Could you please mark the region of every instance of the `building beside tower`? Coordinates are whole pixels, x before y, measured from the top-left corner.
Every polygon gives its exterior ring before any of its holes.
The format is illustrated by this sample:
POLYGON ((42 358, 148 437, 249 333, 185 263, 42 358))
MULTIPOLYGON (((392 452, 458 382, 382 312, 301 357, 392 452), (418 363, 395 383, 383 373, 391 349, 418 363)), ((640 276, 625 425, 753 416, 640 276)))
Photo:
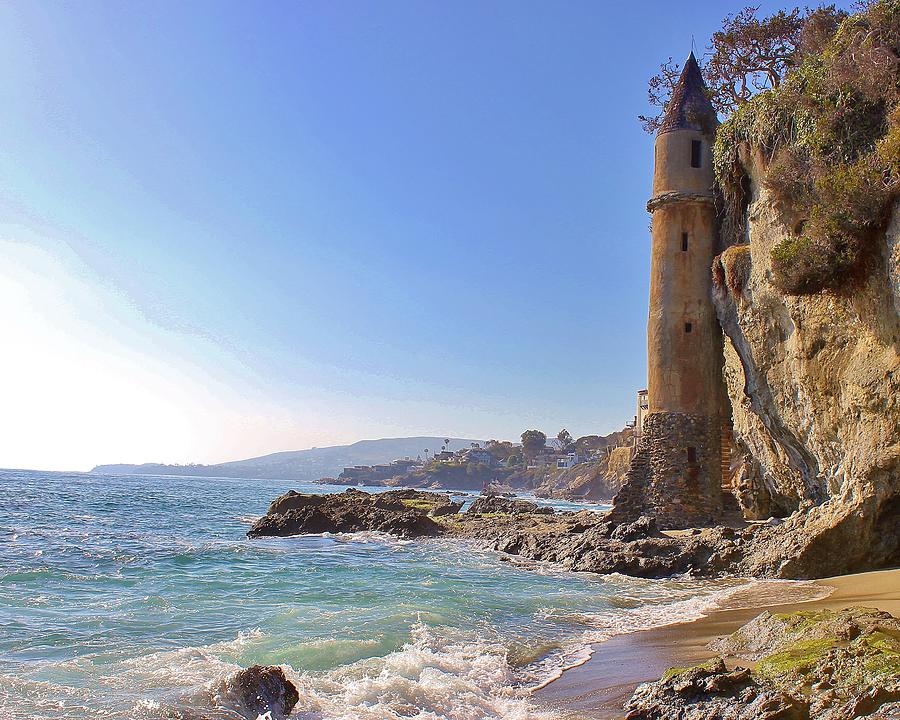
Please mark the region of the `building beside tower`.
POLYGON ((633 434, 633 443, 635 448, 639 442, 642 435, 643 427, 646 416, 649 412, 649 401, 647 388, 637 391, 636 409, 633 434))
POLYGON ((717 229, 712 151, 718 120, 709 100, 699 66, 691 52, 673 92, 656 138, 653 192, 647 208, 652 214, 650 294, 648 326, 648 406, 627 482, 616 498, 613 517, 627 522, 644 514, 654 516, 660 528, 688 527, 715 521, 723 512, 722 470, 730 447, 730 413, 722 375, 723 337, 712 301, 712 261, 720 249, 717 229))

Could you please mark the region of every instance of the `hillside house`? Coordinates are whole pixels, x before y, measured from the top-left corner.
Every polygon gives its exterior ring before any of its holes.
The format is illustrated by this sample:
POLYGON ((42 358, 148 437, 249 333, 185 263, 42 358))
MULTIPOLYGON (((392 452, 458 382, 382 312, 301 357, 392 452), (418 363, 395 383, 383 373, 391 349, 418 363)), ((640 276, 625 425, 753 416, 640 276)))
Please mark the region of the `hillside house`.
POLYGON ((495 457, 489 452, 482 448, 469 448, 458 452, 458 458, 463 462, 467 462, 480 463, 492 467, 495 463, 495 457))

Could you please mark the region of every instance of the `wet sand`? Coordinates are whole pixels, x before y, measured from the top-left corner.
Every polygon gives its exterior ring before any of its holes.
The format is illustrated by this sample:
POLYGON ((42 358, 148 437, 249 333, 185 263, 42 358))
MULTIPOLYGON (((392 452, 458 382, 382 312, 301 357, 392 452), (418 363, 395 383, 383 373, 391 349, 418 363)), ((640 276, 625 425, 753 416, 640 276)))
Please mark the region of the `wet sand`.
POLYGON ((594 654, 588 662, 565 672, 559 679, 536 692, 535 699, 539 704, 559 711, 561 718, 575 718, 587 720, 619 720, 625 715, 621 707, 639 683, 658 679, 668 667, 697 664, 713 656, 705 644, 718 637, 729 634, 764 610, 775 612, 792 612, 804 609, 826 608, 837 609, 857 605, 879 608, 900 617, 900 569, 822 579, 815 584, 834 589, 828 596, 817 600, 777 603, 773 597, 760 598, 758 603, 743 597, 740 604, 753 606, 718 610, 699 620, 617 637, 593 646, 594 654))

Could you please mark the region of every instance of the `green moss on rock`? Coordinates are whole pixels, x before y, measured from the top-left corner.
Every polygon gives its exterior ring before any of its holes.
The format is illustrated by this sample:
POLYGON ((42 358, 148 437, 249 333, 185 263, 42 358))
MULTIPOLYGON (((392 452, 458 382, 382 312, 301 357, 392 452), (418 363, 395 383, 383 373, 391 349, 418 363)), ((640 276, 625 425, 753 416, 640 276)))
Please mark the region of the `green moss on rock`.
POLYGON ((862 663, 864 679, 868 682, 874 682, 883 678, 900 678, 900 639, 896 635, 885 632, 877 631, 862 639, 862 644, 866 647, 867 652, 862 663))
POLYGON ((442 500, 412 499, 402 499, 401 502, 405 507, 412 509, 420 510, 428 512, 446 503, 442 500))
POLYGON ((755 673, 762 678, 773 679, 790 673, 802 675, 810 671, 837 643, 837 638, 822 638, 813 640, 797 641, 789 648, 765 657, 757 663, 755 673))
POLYGON ((676 676, 681 675, 695 669, 699 669, 712 672, 716 669, 721 660, 717 657, 697 665, 680 667, 672 667, 663 672, 662 679, 664 681, 676 676))

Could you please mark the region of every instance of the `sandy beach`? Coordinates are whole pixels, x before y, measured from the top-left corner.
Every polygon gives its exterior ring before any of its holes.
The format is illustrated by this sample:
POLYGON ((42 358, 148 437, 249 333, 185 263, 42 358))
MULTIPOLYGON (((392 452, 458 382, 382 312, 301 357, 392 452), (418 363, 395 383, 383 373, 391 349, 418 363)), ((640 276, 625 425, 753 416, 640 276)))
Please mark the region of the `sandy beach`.
POLYGON ((714 655, 705 646, 714 638, 729 634, 764 610, 776 612, 792 612, 804 609, 824 608, 837 609, 858 605, 879 608, 900 617, 900 569, 827 578, 817 581, 817 585, 833 589, 827 597, 801 602, 772 603, 764 601, 752 607, 724 608, 698 620, 633 634, 618 636, 593 647, 593 656, 585 664, 567 671, 557 680, 536 693, 537 702, 560 711, 560 717, 589 720, 618 720, 623 717, 622 706, 638 684, 659 678, 666 668, 700 663, 714 655))

